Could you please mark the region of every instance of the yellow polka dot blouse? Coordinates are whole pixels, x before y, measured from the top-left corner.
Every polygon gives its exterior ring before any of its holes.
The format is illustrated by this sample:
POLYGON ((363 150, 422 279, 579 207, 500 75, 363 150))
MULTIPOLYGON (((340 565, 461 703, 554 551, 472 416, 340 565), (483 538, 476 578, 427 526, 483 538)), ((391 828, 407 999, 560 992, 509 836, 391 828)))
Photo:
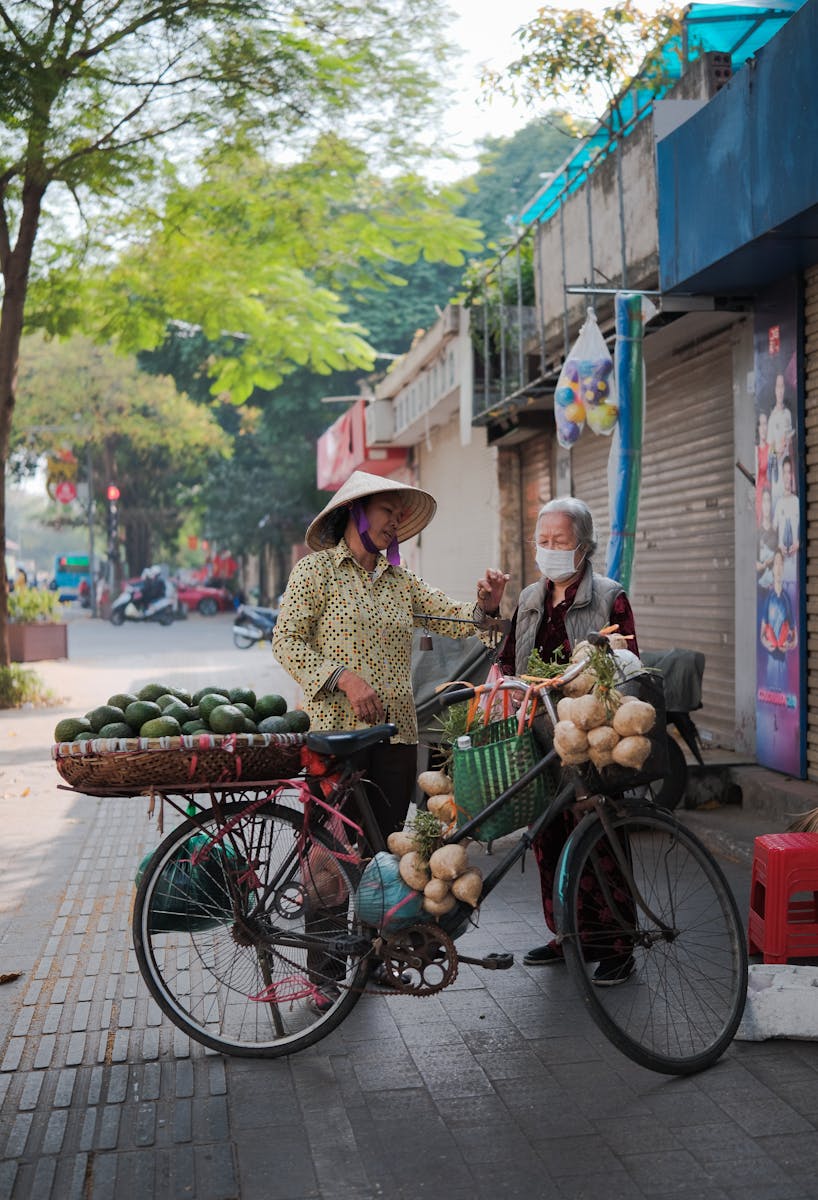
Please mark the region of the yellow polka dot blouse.
POLYGON ((298 562, 292 570, 274 631, 273 651, 277 659, 302 687, 312 727, 322 731, 367 727, 356 718, 344 692, 327 692, 324 687, 339 668, 346 668, 364 678, 377 693, 398 731, 395 741, 417 743, 417 723, 411 684, 411 655, 413 627, 420 626, 450 637, 474 636, 474 625, 434 622, 439 617, 473 618, 475 604, 458 602, 429 586, 405 567, 392 567, 382 555, 372 575, 356 561, 343 538, 336 547, 311 554, 298 562))

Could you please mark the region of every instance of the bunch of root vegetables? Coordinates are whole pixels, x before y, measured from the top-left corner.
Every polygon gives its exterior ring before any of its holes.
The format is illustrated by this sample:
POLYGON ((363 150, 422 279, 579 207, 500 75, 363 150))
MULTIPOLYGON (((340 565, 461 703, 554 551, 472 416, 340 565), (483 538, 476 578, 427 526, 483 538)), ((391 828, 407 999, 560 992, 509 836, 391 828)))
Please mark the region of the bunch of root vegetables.
POLYGON ((572 662, 589 659, 584 670, 561 688, 562 697, 557 704, 558 723, 554 727, 554 746, 563 765, 580 765, 590 761, 598 770, 613 764, 636 770, 642 767, 651 752, 651 741, 648 735, 656 724, 656 711, 653 705, 634 697, 620 694, 615 687, 616 677, 636 674, 642 670, 640 660, 627 649, 625 640, 611 638, 613 653, 582 642, 574 649, 572 662))
POLYGON ((410 888, 423 894, 423 910, 435 917, 443 916, 454 908, 459 900, 477 907, 482 890, 482 874, 469 864, 466 847, 461 844, 442 845, 447 830, 455 825, 456 811, 450 776, 441 771, 425 771, 418 776, 418 783, 427 796, 427 811, 418 813, 412 825, 401 832, 392 833, 387 840, 388 849, 399 859, 399 875, 410 888))

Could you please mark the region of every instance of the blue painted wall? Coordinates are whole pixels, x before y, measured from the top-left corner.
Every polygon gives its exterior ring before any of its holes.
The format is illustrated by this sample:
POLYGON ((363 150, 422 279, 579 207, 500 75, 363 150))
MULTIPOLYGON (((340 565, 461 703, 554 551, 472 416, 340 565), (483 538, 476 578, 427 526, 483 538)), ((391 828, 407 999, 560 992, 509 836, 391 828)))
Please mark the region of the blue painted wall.
POLYGON ((660 281, 662 290, 713 293, 748 293, 778 278, 818 263, 818 0, 810 0, 774 38, 707 105, 657 145, 660 281))

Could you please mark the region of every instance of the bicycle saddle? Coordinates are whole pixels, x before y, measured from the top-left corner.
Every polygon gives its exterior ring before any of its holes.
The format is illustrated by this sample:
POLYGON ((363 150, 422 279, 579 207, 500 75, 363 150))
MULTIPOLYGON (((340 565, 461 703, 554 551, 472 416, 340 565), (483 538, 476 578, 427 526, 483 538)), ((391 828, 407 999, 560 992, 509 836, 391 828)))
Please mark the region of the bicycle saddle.
POLYGON ((396 724, 387 723, 360 730, 324 733, 310 730, 306 735, 306 744, 309 749, 323 755, 338 757, 345 757, 392 737, 397 731, 396 724))

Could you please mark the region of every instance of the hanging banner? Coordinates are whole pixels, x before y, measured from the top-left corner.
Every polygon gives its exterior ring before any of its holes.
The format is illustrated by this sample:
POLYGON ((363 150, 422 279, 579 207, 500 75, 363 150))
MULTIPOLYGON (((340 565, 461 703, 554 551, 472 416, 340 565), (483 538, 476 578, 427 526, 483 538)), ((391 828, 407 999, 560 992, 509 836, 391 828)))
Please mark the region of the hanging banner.
POLYGON ((805 477, 802 446, 803 400, 801 386, 798 282, 792 279, 762 295, 756 303, 754 332, 756 468, 755 472, 757 660, 756 723, 756 754, 759 764, 804 779, 806 771, 805 698, 806 640, 803 536, 805 477))
POLYGON ((605 574, 621 583, 626 592, 630 589, 635 547, 635 539, 641 482, 641 466, 645 411, 645 374, 643 350, 644 325, 656 312, 655 306, 639 293, 617 293, 615 297, 615 323, 616 339, 614 376, 619 409, 619 417, 612 441, 608 464, 609 511, 612 518, 605 574))

